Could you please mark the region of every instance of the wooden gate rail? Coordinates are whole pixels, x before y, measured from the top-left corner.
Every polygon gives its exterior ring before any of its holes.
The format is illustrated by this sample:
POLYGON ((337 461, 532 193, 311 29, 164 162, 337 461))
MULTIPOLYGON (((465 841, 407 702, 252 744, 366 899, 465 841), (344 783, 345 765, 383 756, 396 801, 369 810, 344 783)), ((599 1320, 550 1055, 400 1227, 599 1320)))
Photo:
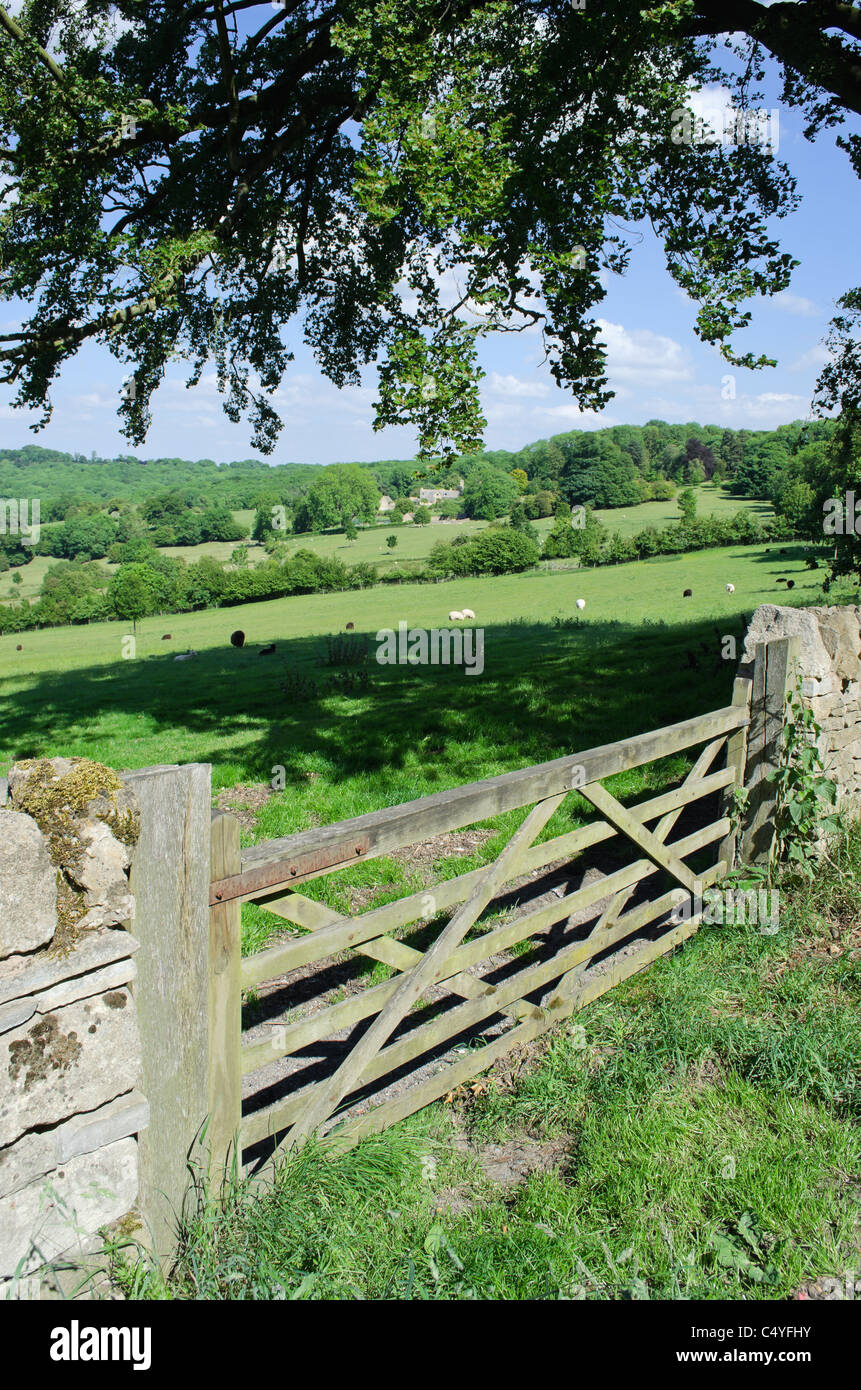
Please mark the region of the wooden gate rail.
MULTIPOLYGON (((374 1065, 361 1075, 363 1082, 370 1081, 475 1023, 503 1010, 503 1005, 533 992, 536 988, 599 953, 689 898, 684 889, 676 889, 656 902, 650 902, 619 918, 609 931, 594 934, 558 952, 551 960, 517 973, 502 986, 485 985, 481 999, 474 1002, 471 1011, 460 1005, 436 1023, 417 1030, 396 1047, 384 1050, 377 1059, 388 1065, 374 1065)), ((430 982, 452 984, 448 971, 454 975, 570 915, 577 908, 587 907, 655 872, 654 865, 641 861, 546 908, 480 938, 454 955, 430 982)), ((390 981, 359 997, 355 1002, 374 1003, 371 1010, 344 1010, 340 1020, 324 1012, 290 1030, 286 1028, 273 1049, 263 1044, 253 1067, 243 1051, 243 1071, 248 1071, 324 1037, 378 1009, 392 996, 399 982, 390 981)), ((311 1087, 250 1117, 242 1125, 242 1139, 248 1145, 285 1127, 317 1088, 311 1087), (264 1114, 270 1127, 261 1124, 264 1114)), ((722 837, 729 823, 723 820, 678 845, 686 854, 722 837)), ((702 875, 701 889, 708 888, 725 869, 721 862, 702 875)), ((471 976, 477 987, 483 983, 471 976)), ((335 1004, 332 1013, 342 1007, 335 1004)))
POLYGON ((369 1135, 386 1128, 436 1100, 464 1082, 487 1070, 500 1058, 513 1049, 533 1040, 554 1025, 563 1022, 573 1012, 591 1002, 623 980, 641 971, 661 956, 670 952, 696 932, 702 913, 698 911, 642 951, 615 963, 606 975, 589 984, 577 997, 561 1000, 545 1009, 541 1019, 530 1019, 458 1062, 451 1063, 441 1072, 420 1083, 400 1097, 377 1106, 367 1114, 348 1121, 339 1127, 331 1142, 334 1151, 347 1149, 369 1135))
MULTIPOLYGON (((311 935, 291 939, 244 958, 241 963, 241 988, 246 989, 346 948, 352 948, 386 931, 403 927, 421 915, 422 904, 427 901, 427 889, 370 911, 359 918, 340 917, 311 935)), ((618 834, 615 827, 605 822, 597 821, 532 847, 523 858, 522 872, 526 874, 572 858, 583 850, 613 838, 618 834)), ((724 769, 700 781, 693 789, 686 783, 634 808, 649 820, 730 785, 734 779, 733 769, 724 769)), ((433 893, 437 910, 442 911, 463 900, 478 882, 484 871, 483 867, 435 885, 433 893)), ((292 892, 277 899, 260 902, 268 911, 305 927, 318 925, 296 915, 296 904, 311 901, 292 892)))
MULTIPOLYGON (((458 948, 434 974, 429 984, 446 984, 451 990, 462 972, 552 926, 568 917, 576 910, 590 907, 612 893, 633 889, 639 882, 657 872, 656 866, 649 860, 639 860, 596 882, 560 898, 552 904, 526 913, 458 948)), ((397 981, 387 981, 364 990, 362 994, 323 1009, 309 1019, 279 1028, 272 1040, 246 1045, 241 1050, 241 1071, 245 1074, 376 1013, 394 991, 397 981)), ((388 937, 379 937, 370 948, 364 945, 357 950, 401 970, 410 968, 419 954, 414 948, 388 937), (385 943, 385 950, 380 950, 380 943, 385 943)), ((720 838, 729 827, 729 821, 722 820, 676 844, 680 855, 693 853, 720 838)), ((325 959, 330 953, 326 952, 318 959, 325 959)))
POLYGON ((513 1025, 493 1040, 337 1129, 337 1144, 347 1144, 410 1113, 487 1068, 512 1047, 535 1036, 671 949, 697 929, 703 891, 726 874, 734 847, 733 825, 726 813, 727 800, 744 775, 744 738, 749 719, 750 682, 736 682, 731 706, 666 728, 240 851, 232 817, 219 817, 213 826, 211 902, 213 976, 210 995, 211 1150, 220 1170, 231 1154, 286 1132, 286 1144, 296 1147, 328 1123, 347 1098, 452 1040, 491 1018, 506 1018, 513 1025), (294 890, 301 882, 521 807, 532 807, 494 861, 356 917, 342 915, 294 890), (347 950, 382 962, 397 972, 392 978, 297 1021, 274 1028, 271 1038, 241 1044, 241 992, 347 950), (566 864, 583 850, 621 835, 640 853, 631 863, 544 906, 521 912, 467 939, 502 887, 551 865, 566 864), (241 1077, 371 1019, 331 1075, 241 1119, 241 1077), (602 902, 606 906, 587 936, 565 941, 549 958, 527 965, 497 984, 471 972, 507 949, 602 902), (681 785, 634 805, 623 806, 600 780, 700 744, 705 745, 681 785), (240 957, 240 903, 251 900, 305 932, 241 961, 240 957), (662 919, 693 895, 690 916, 591 979, 584 974, 593 958, 662 919), (600 819, 540 843, 535 841, 572 790, 592 803, 600 819), (673 842, 669 836, 685 807, 714 793, 723 793, 725 812, 711 823, 673 842), (452 913, 424 951, 389 933, 444 913, 452 913), (409 1012, 440 985, 446 990, 446 1012, 400 1034, 409 1012), (625 906, 640 882, 663 871, 678 885, 627 910, 625 906), (718 843, 718 862, 697 873, 686 860, 718 843), (709 771, 724 748, 727 766, 709 771))
POLYGON ((257 900, 279 887, 297 883, 355 864, 360 857, 369 859, 569 791, 681 751, 705 741, 730 734, 749 722, 748 708, 734 705, 638 736, 437 793, 413 801, 243 849, 240 872, 215 878, 211 886, 210 905, 237 899, 242 901, 257 900))

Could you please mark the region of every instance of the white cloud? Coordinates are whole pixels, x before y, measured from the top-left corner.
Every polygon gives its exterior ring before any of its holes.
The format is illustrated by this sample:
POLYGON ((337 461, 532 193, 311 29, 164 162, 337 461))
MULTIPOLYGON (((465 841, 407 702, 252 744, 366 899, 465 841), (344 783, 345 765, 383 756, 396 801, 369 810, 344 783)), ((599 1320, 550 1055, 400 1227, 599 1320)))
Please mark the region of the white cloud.
POLYGON ((821 343, 813 346, 801 355, 786 368, 792 371, 808 371, 812 370, 818 372, 832 359, 832 355, 821 343))
POLYGON ((566 421, 583 428, 597 428, 608 427, 618 424, 619 420, 603 412, 597 412, 591 409, 581 410, 575 402, 552 407, 545 407, 537 408, 531 412, 533 417, 541 417, 566 421))
POLYGON ((720 133, 725 127, 734 111, 732 96, 728 88, 715 84, 710 84, 689 94, 688 101, 691 109, 697 117, 707 122, 716 133, 720 133))
POLYGON ((528 408, 518 402, 512 401, 491 401, 483 405, 483 413, 489 425, 501 425, 524 424, 532 415, 528 408))
POLYGON ((68 397, 66 402, 68 406, 101 409, 110 409, 115 411, 119 404, 119 394, 112 396, 106 396, 97 391, 72 395, 68 397))
POLYGON ((512 374, 503 375, 494 371, 489 375, 487 390, 495 394, 518 397, 546 397, 550 391, 550 387, 544 382, 520 378, 512 374))
POLYGON ((502 399, 491 399, 483 404, 484 413, 490 427, 503 427, 507 430, 504 438, 497 437, 495 443, 488 437, 488 447, 516 448, 544 435, 572 428, 592 429, 606 427, 621 423, 619 419, 602 412, 587 409, 583 410, 574 402, 569 400, 557 405, 532 404, 529 397, 509 397, 502 399), (517 429, 517 443, 510 431, 517 429))
POLYGON ((779 309, 796 316, 807 317, 818 317, 821 311, 814 302, 806 298, 783 290, 768 301, 779 309))
POLYGON ((692 379, 692 370, 685 352, 676 340, 647 330, 628 330, 621 325, 604 320, 597 320, 607 349, 609 379, 612 387, 617 380, 646 387, 674 381, 682 382, 692 379))

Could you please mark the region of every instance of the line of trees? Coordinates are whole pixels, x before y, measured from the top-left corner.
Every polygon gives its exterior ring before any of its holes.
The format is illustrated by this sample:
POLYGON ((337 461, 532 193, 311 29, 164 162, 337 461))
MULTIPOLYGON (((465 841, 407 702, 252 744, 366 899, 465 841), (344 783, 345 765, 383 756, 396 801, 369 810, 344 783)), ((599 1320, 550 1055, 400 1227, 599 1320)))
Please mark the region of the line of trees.
POLYGON ((292 595, 366 588, 378 580, 374 567, 367 564, 348 566, 336 558, 325 558, 304 549, 281 563, 271 560, 254 568, 232 570, 207 555, 192 565, 151 548, 138 548, 137 557, 118 566, 105 585, 106 571, 79 561, 57 563, 46 573, 37 602, 27 605, 0 605, 0 633, 123 618, 134 623, 147 616, 224 607, 292 595))
MULTIPOLYGON (((58 563, 47 572, 38 602, 28 605, 0 605, 0 633, 120 618, 135 622, 147 616, 230 606, 300 594, 356 590, 387 582, 403 582, 402 573, 379 574, 371 563, 348 564, 302 549, 284 561, 273 558, 254 568, 229 569, 209 556, 189 565, 146 544, 129 545, 126 559, 104 585, 105 571, 79 561, 58 563)), ((433 582, 450 578, 523 572, 537 565, 540 559, 574 558, 585 568, 715 547, 790 539, 798 533, 788 518, 780 515, 761 519, 746 511, 729 518, 689 517, 662 529, 648 527, 628 538, 610 532, 588 508, 583 526, 572 525, 570 513, 561 510, 541 549, 529 524, 494 523, 478 535, 435 544, 423 571, 410 575, 410 582, 433 582)))
MULTIPOLYGON (((403 511, 414 509, 406 500, 425 484, 455 489, 464 478, 464 495, 441 505, 440 514, 492 521, 506 514, 519 499, 529 520, 551 515, 558 499, 595 508, 629 507, 648 500, 665 500, 677 488, 712 481, 724 482, 736 496, 769 500, 779 506, 782 495, 811 459, 820 464, 835 428, 835 421, 794 422, 771 431, 734 430, 692 422, 678 426, 654 419, 643 426, 615 426, 596 431, 570 431, 528 445, 519 451, 487 450, 459 458, 450 466, 430 473, 415 462, 346 463, 323 467, 289 463, 273 467, 255 459, 220 465, 210 460, 139 460, 130 455, 113 461, 33 447, 0 450, 0 497, 39 497, 43 530, 42 553, 70 559, 77 555, 106 556, 112 544, 144 531, 158 546, 192 545, 211 540, 238 540, 243 534, 231 511, 255 510, 252 538, 262 542, 280 530, 313 533, 375 519, 380 494, 389 494, 403 511)), ((33 554, 0 545, 10 564, 25 563, 33 554)))

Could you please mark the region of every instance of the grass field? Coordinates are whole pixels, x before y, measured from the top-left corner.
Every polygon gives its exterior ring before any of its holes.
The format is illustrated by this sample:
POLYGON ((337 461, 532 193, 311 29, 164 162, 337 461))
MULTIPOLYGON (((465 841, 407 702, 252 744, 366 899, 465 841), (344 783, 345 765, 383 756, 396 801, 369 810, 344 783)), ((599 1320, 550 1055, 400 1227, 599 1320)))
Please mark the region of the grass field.
MULTIPOLYGON (((285 536, 287 553, 292 554, 301 549, 309 549, 325 557, 335 557, 347 564, 372 563, 387 572, 413 573, 423 566, 433 545, 442 540, 449 542, 459 535, 473 536, 486 528, 485 521, 458 521, 425 525, 382 525, 360 529, 355 541, 348 541, 342 532, 285 536), (391 550, 385 542, 389 533, 397 536, 398 545, 391 550)), ((662 528, 679 519, 679 509, 674 499, 667 502, 650 502, 634 508, 599 511, 595 513, 609 530, 630 535, 649 526, 662 528)), ((57 561, 52 557, 36 556, 28 565, 0 573, 0 602, 37 599, 46 570, 57 561), (22 585, 13 584, 14 573, 21 573, 22 585)), ((708 486, 696 489, 698 514, 730 516, 741 510, 749 510, 760 516, 770 515, 773 509, 766 503, 737 498, 708 486)), ((183 559, 189 565, 206 556, 227 564, 238 542, 208 542, 193 546, 162 547, 163 553, 183 559)), ((233 513, 249 534, 256 513, 244 509, 233 513)), ((532 523, 541 542, 553 524, 553 518, 543 518, 532 523)), ((263 547, 255 544, 248 547, 249 563, 255 565, 266 559, 263 547)), ((116 568, 104 561, 96 561, 109 574, 116 568)))
MULTIPOLYGON (((858 1266, 858 1076, 861 1072, 861 943, 856 883, 861 870, 861 837, 857 833, 811 888, 787 894, 777 936, 740 926, 705 928, 680 952, 613 990, 533 1049, 508 1074, 498 1068, 484 1091, 432 1106, 333 1165, 310 1151, 286 1167, 268 1196, 237 1191, 223 1219, 193 1218, 171 1277, 115 1259, 115 1276, 128 1293, 144 1297, 480 1299, 589 1298, 783 1298, 816 1276, 843 1277, 858 1266), (533 1155, 534 1167, 505 1184, 498 1177, 498 1153, 533 1155)), ((246 841, 303 829, 670 723, 727 702, 736 663, 719 659, 721 636, 736 635, 758 603, 787 601, 777 575, 794 577, 793 603, 821 602, 821 575, 805 570, 800 546, 731 548, 583 572, 550 572, 314 596, 148 620, 138 626, 135 656, 123 657, 124 623, 2 636, 0 751, 5 761, 41 754, 81 754, 129 769, 159 762, 211 761, 216 789, 269 780, 276 765, 286 769, 287 790, 268 799, 246 841), (398 625, 447 626, 448 610, 467 604, 485 634, 485 673, 471 678, 459 669, 368 664, 369 686, 350 695, 328 687, 337 670, 323 664, 326 637, 352 621, 360 634, 398 625), (251 645, 234 650, 228 634, 241 626, 251 645), (173 654, 192 645, 201 655, 175 666, 173 654), (261 660, 258 645, 275 640, 276 654, 261 660), (283 684, 304 678, 314 686, 286 691, 283 684)), ((384 858, 306 887, 342 911, 355 885, 366 891, 365 905, 401 894, 414 878, 410 866, 384 858)), ((624 800, 664 786, 688 766, 681 756, 612 778, 611 789, 624 800)), ((244 950, 267 941, 273 918, 252 905, 243 910, 244 950)), ((461 873, 491 855, 519 819, 516 814, 486 823, 500 832, 456 867, 461 873)), ((557 834, 582 815, 571 797, 544 832, 557 834)), ((855 596, 835 584, 830 602, 855 596)))
MULTIPOLYGON (((360 528, 355 541, 348 541, 343 533, 289 535, 285 538, 288 555, 305 548, 328 558, 335 557, 347 564, 375 563, 387 571, 412 572, 422 567, 433 545, 441 541, 449 542, 459 535, 473 536, 486 529, 487 521, 459 521, 430 523, 421 527, 411 523, 399 525, 380 525, 360 528), (385 539, 390 533, 397 537, 397 546, 390 550, 385 539)), ((551 523, 549 519, 535 524, 543 536, 551 523)))
MULTIPOLYGON (((486 528, 486 521, 458 521, 417 526, 411 523, 399 526, 362 528, 354 542, 347 541, 342 533, 313 536, 288 536, 289 552, 306 547, 326 556, 336 556, 348 563, 363 561, 381 564, 388 570, 414 571, 426 560, 432 546, 440 540, 450 542, 457 535, 473 535, 486 528), (392 550, 386 546, 386 536, 391 533, 397 535, 398 543, 392 550)), ((628 536, 649 526, 663 528, 679 520, 680 512, 675 499, 664 502, 649 502, 633 508, 598 510, 596 515, 609 531, 628 536)), ((731 516, 741 510, 748 510, 761 517, 773 515, 770 504, 733 497, 724 491, 705 486, 695 489, 698 515, 731 516)), ((532 523, 541 542, 553 525, 553 518, 547 517, 532 523)))
POLYGON ((359 770, 373 747, 372 766, 390 764, 392 801, 421 794, 422 788, 485 775, 490 744, 481 727, 485 710, 495 708, 511 740, 505 766, 534 761, 595 741, 608 728, 618 737, 698 712, 731 682, 729 667, 713 677, 687 669, 686 651, 701 640, 718 643, 712 627, 731 632, 761 602, 781 600, 777 574, 795 576, 794 601, 814 601, 821 592, 818 573, 804 570, 800 545, 784 558, 761 547, 738 547, 586 571, 549 572, 291 598, 233 608, 147 619, 138 625, 135 658, 122 657, 129 624, 118 622, 5 635, 0 640, 3 662, 0 758, 47 752, 86 754, 124 768, 189 759, 212 761, 216 786, 264 775, 277 762, 299 774, 329 766, 339 777, 327 811, 358 798, 371 810, 376 793, 373 776, 359 770), (404 620, 415 626, 446 626, 449 609, 471 606, 485 632, 485 673, 472 678, 455 669, 373 666, 373 694, 359 698, 325 693, 299 704, 279 693, 286 672, 326 679, 319 666, 324 634, 342 631, 347 620, 369 635, 404 620), (343 782, 344 763, 351 760, 339 724, 349 718, 357 781, 343 782), (449 750, 429 767, 422 763, 424 727, 438 730, 429 745, 449 750), (583 622, 568 631, 553 627, 553 619, 569 620, 579 597, 587 599, 583 622), (250 645, 239 651, 228 644, 233 629, 243 628, 250 645), (176 666, 173 655, 193 645, 200 658, 176 666), (275 640, 276 654, 261 661, 254 645, 275 640), (518 728, 518 713, 535 706, 539 717, 518 728))
MULTIPOLYGON (((650 526, 661 529, 679 520, 680 513, 676 498, 661 502, 646 502, 634 508, 620 508, 608 510, 599 510, 595 513, 604 525, 624 536, 631 535, 650 526)), ((704 517, 713 516, 730 517, 740 511, 750 511, 761 518, 773 515, 773 509, 769 503, 734 496, 722 489, 717 489, 709 485, 694 488, 697 504, 697 515, 704 517)))

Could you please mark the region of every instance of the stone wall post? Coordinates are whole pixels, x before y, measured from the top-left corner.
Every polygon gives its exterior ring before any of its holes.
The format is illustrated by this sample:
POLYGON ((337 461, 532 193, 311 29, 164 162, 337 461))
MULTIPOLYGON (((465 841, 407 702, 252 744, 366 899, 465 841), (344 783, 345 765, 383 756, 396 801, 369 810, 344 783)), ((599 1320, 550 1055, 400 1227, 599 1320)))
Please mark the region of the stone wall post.
POLYGON ((787 693, 794 687, 800 650, 799 638, 774 637, 770 641, 756 644, 751 699, 751 716, 747 744, 747 788, 749 792, 748 817, 742 838, 741 855, 743 861, 751 863, 767 859, 774 836, 775 789, 771 777, 779 763, 781 734, 784 726, 787 693))
POLYGON ((774 806, 765 779, 775 762, 774 742, 778 729, 778 710, 783 708, 785 690, 801 677, 801 697, 820 727, 817 743, 825 773, 836 784, 838 807, 853 815, 861 808, 861 608, 855 606, 803 608, 763 605, 755 611, 747 631, 740 673, 754 676, 746 778, 752 814, 743 844, 744 856, 749 861, 764 857, 771 842, 770 816, 774 806))
POLYGON ((141 1088, 141 1048, 133 994, 138 940, 127 929, 135 914, 128 873, 139 831, 135 800, 111 769, 82 758, 22 761, 9 771, 10 804, 0 808, 0 1298, 71 1296, 97 1271, 102 1228, 133 1217, 139 1189, 139 1136, 146 1131, 149 1108, 141 1088))

